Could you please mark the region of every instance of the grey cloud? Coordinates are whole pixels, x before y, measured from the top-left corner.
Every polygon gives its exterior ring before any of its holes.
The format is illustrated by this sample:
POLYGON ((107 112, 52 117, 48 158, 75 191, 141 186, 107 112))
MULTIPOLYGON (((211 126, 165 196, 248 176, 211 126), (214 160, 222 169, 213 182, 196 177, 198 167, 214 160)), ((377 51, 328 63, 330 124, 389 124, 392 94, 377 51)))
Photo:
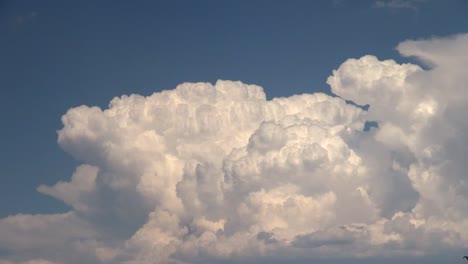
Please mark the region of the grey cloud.
POLYGON ((310 234, 300 235, 296 237, 292 243, 293 246, 303 248, 311 248, 325 246, 344 246, 348 244, 352 244, 355 239, 352 233, 347 230, 343 229, 337 229, 335 230, 318 231, 310 234))

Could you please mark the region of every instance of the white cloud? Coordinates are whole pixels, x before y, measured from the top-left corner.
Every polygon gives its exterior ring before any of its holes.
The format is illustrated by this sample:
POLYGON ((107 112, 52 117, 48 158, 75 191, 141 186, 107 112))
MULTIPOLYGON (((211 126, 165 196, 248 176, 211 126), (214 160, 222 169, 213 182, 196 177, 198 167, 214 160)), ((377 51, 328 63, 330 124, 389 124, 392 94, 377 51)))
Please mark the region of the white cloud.
POLYGON ((467 185, 465 173, 467 161, 468 123, 463 116, 467 109, 467 76, 462 68, 467 62, 468 34, 448 38, 402 42, 397 48, 404 56, 415 56, 433 66, 429 71, 413 64, 399 64, 391 60, 381 61, 373 56, 347 60, 327 79, 336 98, 323 94, 307 94, 267 100, 260 86, 220 80, 214 85, 207 83, 185 83, 172 90, 160 92, 147 97, 136 95, 114 98, 107 109, 83 106, 71 109, 62 118, 64 126, 59 132, 58 142, 62 148, 83 163, 68 181, 37 188, 40 192, 61 200, 72 207, 69 213, 53 215, 15 215, 0 220, 0 248, 8 253, 4 258, 4 263, 166 263, 214 262, 225 258, 236 260, 299 257, 303 259, 337 257, 345 258, 417 256, 464 248, 468 245, 467 185), (363 131, 365 120, 376 120, 380 126, 369 131, 363 131), (371 106, 367 111, 348 103, 344 99, 371 106))
POLYGON ((86 201, 86 195, 88 195, 95 191, 95 182, 98 171, 97 167, 86 165, 82 165, 77 168, 76 172, 72 176, 70 182, 60 182, 51 187, 43 185, 38 187, 38 191, 44 194, 49 195, 57 199, 61 200, 72 207, 78 212, 85 212, 89 210, 89 206, 86 201))

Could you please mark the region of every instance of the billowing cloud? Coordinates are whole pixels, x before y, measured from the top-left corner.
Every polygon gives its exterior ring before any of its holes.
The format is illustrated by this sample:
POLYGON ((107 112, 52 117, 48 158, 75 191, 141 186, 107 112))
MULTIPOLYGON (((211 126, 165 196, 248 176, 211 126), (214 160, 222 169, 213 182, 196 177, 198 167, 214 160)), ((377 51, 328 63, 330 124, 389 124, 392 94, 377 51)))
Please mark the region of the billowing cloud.
POLYGON ((335 96, 320 94, 306 94, 267 100, 262 87, 229 81, 211 83, 184 83, 172 90, 159 92, 147 97, 136 95, 114 98, 107 109, 83 106, 71 109, 61 118, 64 126, 58 133, 58 142, 63 149, 82 163, 70 179, 51 186, 38 186, 40 192, 63 201, 72 208, 67 213, 48 215, 15 215, 0 220, 0 247, 4 263, 209 263, 226 260, 307 259, 419 256, 466 248, 468 244, 468 186, 466 177, 468 126, 464 113, 468 110, 468 77, 464 70, 467 59, 468 35, 458 35, 454 37, 402 42, 397 48, 403 56, 414 56, 431 65, 429 70, 410 64, 399 64, 391 60, 382 61, 373 56, 346 60, 327 80, 335 96), (364 131, 365 121, 376 121, 379 127, 364 131))

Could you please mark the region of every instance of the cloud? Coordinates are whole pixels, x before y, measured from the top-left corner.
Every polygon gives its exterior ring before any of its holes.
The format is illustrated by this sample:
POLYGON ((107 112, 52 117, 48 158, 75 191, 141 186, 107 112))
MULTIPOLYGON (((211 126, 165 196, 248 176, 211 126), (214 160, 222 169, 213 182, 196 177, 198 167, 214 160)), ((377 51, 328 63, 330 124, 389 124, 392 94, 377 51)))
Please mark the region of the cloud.
POLYGON ((11 28, 13 29, 17 29, 22 27, 26 25, 35 21, 38 17, 39 13, 35 11, 31 11, 31 12, 25 14, 19 15, 14 16, 10 18, 8 22, 11 28))
POLYGON ((468 123, 464 117, 468 104, 468 79, 463 67, 467 62, 468 34, 444 38, 404 41, 397 48, 403 56, 413 56, 432 65, 427 71, 414 64, 399 64, 392 60, 382 60, 370 55, 345 61, 327 80, 335 97, 319 93, 298 95, 268 100, 261 87, 232 81, 219 81, 215 83, 184 83, 173 89, 147 96, 133 95, 114 98, 107 109, 83 106, 70 109, 62 118, 63 127, 58 133, 58 142, 63 149, 82 163, 69 180, 51 186, 41 185, 37 191, 63 201, 71 207, 68 213, 47 215, 16 215, 0 219, 0 247, 4 263, 151 263, 213 263, 228 260, 254 262, 326 259, 363 260, 378 257, 422 257, 462 249, 468 246, 467 182, 465 174, 467 161, 468 123), (377 121, 379 126, 364 132, 365 121, 377 121), (370 105, 365 111, 356 105, 370 105))
MULTIPOLYGON (((55 264, 55 262, 48 261, 43 259, 34 259, 32 260, 27 261, 23 262, 18 263, 20 264, 55 264)), ((14 262, 6 260, 0 260, 0 264, 14 264, 14 262)))
POLYGON ((372 6, 375 8, 381 8, 402 9, 407 9, 418 10, 419 5, 423 3, 425 1, 423 0, 379 0, 374 2, 372 6))

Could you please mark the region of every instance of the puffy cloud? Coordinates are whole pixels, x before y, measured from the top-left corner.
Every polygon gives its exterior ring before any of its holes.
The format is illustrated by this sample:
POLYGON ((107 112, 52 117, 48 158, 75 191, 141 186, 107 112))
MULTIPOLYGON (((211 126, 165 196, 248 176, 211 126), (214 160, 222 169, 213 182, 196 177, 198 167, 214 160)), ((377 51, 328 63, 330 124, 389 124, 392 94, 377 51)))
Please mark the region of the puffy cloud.
POLYGON ((95 239, 98 235, 89 223, 82 219, 74 212, 69 212, 62 214, 40 215, 17 215, 4 218, 0 220, 0 248, 11 258, 0 260, 6 263, 73 263, 80 263, 79 258, 83 261, 94 261, 94 255, 89 252, 91 249, 87 244, 95 239))
POLYGON ((172 90, 159 92, 147 97, 133 95, 114 98, 107 109, 83 106, 71 109, 61 118, 64 126, 58 133, 58 142, 63 149, 83 163, 69 180, 51 186, 39 185, 39 192, 61 200, 70 206, 71 212, 54 215, 18 215, 0 219, 0 247, 5 253, 3 263, 210 263, 222 260, 250 260, 287 259, 292 256, 307 259, 419 256, 464 248, 468 245, 467 184, 465 174, 468 154, 464 146, 468 139, 468 122, 462 117, 467 108, 467 75, 461 70, 467 59, 468 34, 448 38, 402 42, 397 48, 404 56, 415 56, 432 66, 427 70, 412 64, 399 64, 391 60, 382 61, 373 56, 346 60, 327 80, 335 97, 318 93, 266 100, 262 87, 229 81, 219 81, 214 85, 207 83, 184 83, 172 90), (378 121, 378 127, 364 132, 365 121, 378 121), (365 110, 344 100, 370 106, 365 110))
POLYGON ((69 182, 60 182, 51 187, 49 186, 42 185, 38 187, 38 191, 44 194, 49 195, 57 199, 61 200, 78 212, 85 212, 89 210, 89 206, 86 201, 86 195, 88 195, 95 191, 95 182, 98 170, 98 168, 93 166, 85 165, 79 166, 69 182))

